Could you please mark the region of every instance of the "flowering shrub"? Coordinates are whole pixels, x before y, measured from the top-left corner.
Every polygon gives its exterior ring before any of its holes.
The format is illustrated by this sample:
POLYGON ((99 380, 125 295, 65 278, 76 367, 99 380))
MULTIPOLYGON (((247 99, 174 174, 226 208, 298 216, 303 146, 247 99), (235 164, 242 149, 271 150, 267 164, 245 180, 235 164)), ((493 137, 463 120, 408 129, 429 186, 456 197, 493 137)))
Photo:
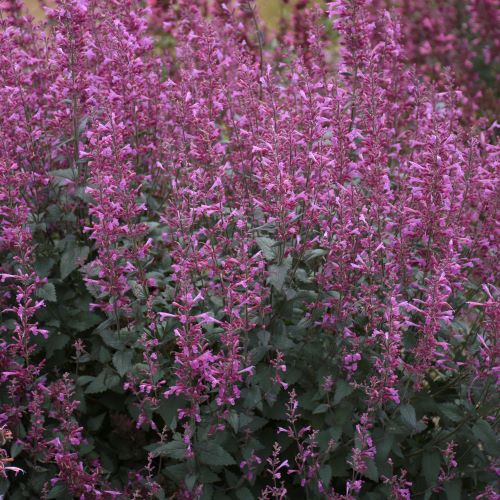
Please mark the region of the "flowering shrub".
MULTIPOLYGON (((157 1, 147 7, 134 0, 58 0, 40 25, 24 15, 20 2, 2 2, 0 41, 0 227, 2 334, 0 345, 0 495, 20 498, 337 499, 498 499, 498 408, 500 305, 498 282, 498 125, 489 123, 479 97, 469 89, 482 76, 458 74, 455 82, 444 61, 430 68, 414 54, 420 39, 402 27, 411 22, 403 4, 388 12, 368 0, 334 0, 322 8, 296 2, 292 18, 284 19, 275 37, 265 33, 253 2, 157 1)), ((471 41, 449 32, 449 48, 480 47, 487 66, 499 44, 497 26, 481 32, 495 2, 465 1, 477 37, 471 41)))

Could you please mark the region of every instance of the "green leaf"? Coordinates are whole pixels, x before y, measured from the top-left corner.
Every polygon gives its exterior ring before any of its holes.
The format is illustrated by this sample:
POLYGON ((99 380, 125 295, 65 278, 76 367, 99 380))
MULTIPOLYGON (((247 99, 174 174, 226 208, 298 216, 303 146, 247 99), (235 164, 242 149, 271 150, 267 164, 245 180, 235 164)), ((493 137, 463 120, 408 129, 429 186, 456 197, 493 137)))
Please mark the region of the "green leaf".
POLYGON ((367 468, 366 472, 364 474, 367 478, 375 482, 378 482, 379 478, 379 474, 378 469, 374 460, 372 459, 367 459, 365 461, 367 468))
POLYGON ((177 397, 174 395, 165 400, 163 398, 157 411, 161 416, 167 426, 171 426, 175 427, 176 417, 178 412, 177 410, 181 408, 185 405, 185 401, 181 398, 177 397))
POLYGON ((231 410, 227 419, 229 423, 236 434, 238 432, 239 424, 239 416, 237 412, 233 410, 231 410))
POLYGON ((328 487, 332 477, 332 469, 330 465, 329 464, 325 464, 320 468, 319 473, 319 477, 325 487, 328 487))
POLYGON ((98 332, 106 345, 113 348, 117 350, 122 350, 126 348, 126 344, 133 341, 133 333, 123 329, 119 331, 105 329, 98 332))
POLYGON ((52 333, 46 342, 46 352, 47 358, 51 358, 55 351, 62 349, 69 343, 70 339, 71 338, 67 335, 59 333, 52 333))
POLYGON ((496 434, 491 427, 487 421, 480 419, 475 424, 472 429, 474 436, 482 442, 489 453, 496 456, 500 455, 500 445, 499 440, 496 434))
POLYGON ((276 253, 274 248, 277 244, 276 240, 266 237, 257 237, 256 242, 263 254, 266 259, 270 261, 274 260, 276 253))
POLYGON ((238 499, 239 500, 255 500, 254 496, 248 488, 244 487, 242 487, 236 491, 236 495, 238 499))
POLYGON ((59 180, 64 179, 75 180, 76 178, 77 173, 74 169, 70 168, 66 169, 61 169, 51 170, 49 174, 59 180))
POLYGON ((201 467, 199 471, 199 479, 200 483, 206 484, 207 483, 214 483, 220 481, 220 478, 218 474, 216 474, 207 467, 201 467))
POLYGON ((137 299, 141 299, 142 300, 146 298, 146 295, 143 286, 138 283, 135 281, 131 281, 130 284, 131 289, 133 294, 137 299))
POLYGON ((425 478, 429 486, 433 486, 436 484, 440 469, 441 464, 441 460, 440 453, 436 451, 424 454, 422 460, 422 471, 425 478))
POLYGON ((260 345, 263 346, 267 346, 269 343, 271 335, 269 331, 265 330, 261 330, 257 332, 257 336, 259 340, 260 345))
POLYGON ((269 270, 268 283, 274 286, 278 290, 282 289, 286 279, 288 272, 291 267, 292 263, 292 258, 288 258, 280 265, 273 265, 269 266, 269 270))
POLYGON ((132 365, 133 352, 130 350, 126 351, 118 351, 114 354, 113 359, 113 364, 120 376, 123 377, 131 369, 132 365))
POLYGON ((67 489, 65 485, 61 483, 58 483, 51 489, 46 497, 46 498, 50 500, 51 499, 68 498, 68 493, 67 489))
POLYGON ((447 403, 443 403, 439 404, 438 409, 441 414, 453 422, 459 422, 463 417, 463 411, 454 404, 449 402, 447 403))
POLYGON ((86 428, 94 432, 100 429, 103 422, 106 416, 106 413, 102 413, 88 420, 86 428))
POLYGON ((80 386, 83 386, 90 383, 91 382, 95 379, 95 377, 88 375, 83 375, 78 377, 77 382, 80 386))
POLYGON ((176 464, 168 466, 163 469, 166 475, 171 479, 177 483, 179 483, 183 481, 185 477, 189 474, 189 470, 186 463, 179 463, 181 464, 176 464))
POLYGON ((23 448, 23 444, 19 442, 16 441, 11 445, 10 454, 11 457, 14 458, 22 452, 23 448))
POLYGON ((325 413, 329 410, 330 406, 327 404, 320 404, 313 410, 313 414, 318 414, 325 413))
POLYGON ((180 460, 185 459, 186 451, 186 445, 180 440, 174 440, 167 443, 161 443, 152 450, 153 457, 157 457, 162 455, 175 459, 180 460))
POLYGON ((462 483, 460 479, 455 479, 445 482, 444 487, 448 500, 460 500, 461 497, 462 483))
POLYGON ((386 461, 389 455, 391 449, 393 445, 395 437, 393 433, 384 432, 383 436, 380 441, 376 441, 376 448, 377 452, 376 459, 382 461, 386 461))
POLYGON ((321 257, 327 254, 328 252, 324 249, 316 248, 318 249, 313 249, 306 252, 305 251, 304 258, 305 262, 309 263, 308 262, 316 258, 321 257))
POLYGON ((412 429, 415 429, 417 423, 415 410, 413 406, 409 404, 405 404, 400 406, 400 411, 401 417, 403 421, 406 425, 412 429))
POLYGON ((72 242, 70 242, 67 247, 62 256, 60 264, 60 269, 61 279, 65 279, 70 273, 80 266, 83 265, 88 256, 89 252, 89 246, 84 246, 80 247, 76 245, 72 242))
POLYGON ((36 273, 40 278, 44 278, 49 276, 51 270, 55 263, 55 260, 49 257, 44 257, 38 256, 36 261, 34 265, 36 273))
POLYGON ((54 284, 52 283, 45 283, 42 287, 38 289, 36 295, 40 298, 46 301, 51 302, 57 302, 56 290, 54 284))
POLYGON ((106 391, 116 386, 120 383, 120 378, 116 374, 109 371, 109 369, 105 369, 89 384, 85 390, 85 394, 92 394, 101 393, 106 391))
POLYGON ((80 311, 77 316, 71 319, 70 324, 71 328, 78 332, 82 332, 91 328, 96 325, 100 323, 102 319, 99 315, 93 312, 89 311, 80 311))
POLYGON ((192 491, 195 485, 198 478, 199 477, 195 474, 189 474, 191 475, 187 475, 184 482, 185 482, 186 486, 189 491, 192 491))
POLYGON ((197 447, 197 451, 198 457, 201 463, 208 465, 215 466, 225 466, 232 465, 236 463, 232 456, 228 452, 223 449, 221 445, 213 442, 201 442, 197 447))
POLYGON ((342 379, 338 379, 336 383, 335 395, 334 396, 333 404, 336 405, 341 401, 347 396, 353 392, 353 388, 351 386, 348 382, 342 379))

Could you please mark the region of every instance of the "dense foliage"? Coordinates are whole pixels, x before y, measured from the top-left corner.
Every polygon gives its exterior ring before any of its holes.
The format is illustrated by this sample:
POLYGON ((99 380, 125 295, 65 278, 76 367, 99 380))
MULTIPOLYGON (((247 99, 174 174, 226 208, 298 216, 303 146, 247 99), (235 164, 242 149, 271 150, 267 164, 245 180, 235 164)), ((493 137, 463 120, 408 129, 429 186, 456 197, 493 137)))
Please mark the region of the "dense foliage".
POLYGON ((1 292, 0 389, 0 493, 10 498, 157 499, 498 499, 500 310, 498 253, 499 153, 492 107, 499 52, 499 6, 495 0, 442 1, 437 12, 433 2, 332 1, 321 7, 297 1, 274 33, 264 29, 252 2, 155 1, 146 7, 133 0, 59 0, 40 24, 25 16, 19 1, 0 1, 0 288, 1 292), (462 8, 469 21, 457 25, 462 8))

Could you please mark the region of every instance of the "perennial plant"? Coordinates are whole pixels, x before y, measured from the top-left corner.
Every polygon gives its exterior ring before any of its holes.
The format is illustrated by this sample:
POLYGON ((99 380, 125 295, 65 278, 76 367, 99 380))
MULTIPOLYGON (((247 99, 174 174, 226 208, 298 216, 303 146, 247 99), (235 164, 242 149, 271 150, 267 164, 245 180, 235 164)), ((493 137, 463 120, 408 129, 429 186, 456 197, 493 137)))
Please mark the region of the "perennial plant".
POLYGON ((155 0, 56 0, 41 22, 28 17, 20 0, 0 1, 0 331, 0 494, 7 498, 80 499, 422 499, 498 499, 500 345, 498 127, 497 121, 500 7, 497 0, 427 1, 335 0, 317 6, 301 0, 288 7, 275 31, 265 27, 252 0, 155 0))

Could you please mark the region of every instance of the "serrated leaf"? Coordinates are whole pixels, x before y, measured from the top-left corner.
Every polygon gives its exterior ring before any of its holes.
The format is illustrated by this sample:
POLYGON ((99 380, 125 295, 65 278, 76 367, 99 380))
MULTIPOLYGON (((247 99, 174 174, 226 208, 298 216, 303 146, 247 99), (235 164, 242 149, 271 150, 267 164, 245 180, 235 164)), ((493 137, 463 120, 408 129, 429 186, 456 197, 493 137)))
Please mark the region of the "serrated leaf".
POLYGON ((48 500, 62 498, 68 498, 68 493, 67 489, 65 485, 61 483, 60 483, 58 484, 57 484, 51 489, 46 497, 48 500))
POLYGON ((440 453, 436 451, 428 453, 425 453, 422 458, 422 471, 425 478, 429 486, 433 486, 436 484, 440 469, 441 464, 441 460, 440 453))
POLYGON ((475 437, 481 441, 484 445, 487 451, 493 455, 497 456, 500 455, 500 445, 498 437, 491 427, 487 421, 481 419, 476 422, 472 428, 472 431, 475 437))
POLYGON ((276 240, 266 237, 257 237, 256 242, 263 254, 266 259, 270 261, 274 260, 275 256, 276 256, 274 248, 277 244, 276 240))
POLYGON ((239 424, 239 416, 237 412, 233 410, 231 410, 227 419, 228 421, 235 433, 238 432, 239 424))
POLYGON ((389 455, 391 449, 394 442, 395 436, 391 433, 385 432, 381 440, 376 442, 376 448, 377 452, 376 459, 382 461, 386 461, 389 455))
POLYGON ((36 273, 39 277, 44 278, 49 276, 51 270, 55 263, 54 259, 47 257, 43 257, 39 256, 36 261, 34 265, 36 273))
POLYGON ((379 478, 379 474, 377 466, 374 460, 372 459, 366 459, 365 462, 367 468, 364 474, 367 478, 375 482, 378 482, 379 478))
POLYGON ((346 381, 342 379, 338 379, 336 383, 335 395, 334 396, 333 404, 336 405, 343 399, 347 396, 352 393, 353 389, 350 384, 346 381))
POLYGON ((38 289, 36 295, 40 298, 46 301, 51 302, 57 302, 57 298, 56 291, 55 287, 53 283, 45 283, 42 287, 38 289))
POLYGON ((48 175, 58 178, 71 180, 75 180, 76 178, 77 173, 74 169, 70 168, 66 169, 61 169, 51 170, 48 175))
POLYGON ((415 429, 417 423, 416 416, 415 408, 411 405, 410 404, 400 405, 400 412, 402 420, 406 425, 412 429, 415 429))
POLYGON ((185 481, 184 481, 186 486, 189 491, 192 491, 195 485, 198 478, 199 477, 195 474, 191 474, 186 476, 185 481))
POLYGON ((159 407, 157 411, 161 416, 167 426, 175 426, 175 421, 177 414, 177 410, 185 405, 185 401, 181 398, 174 395, 162 400, 159 407))
POLYGON ((281 265, 273 265, 269 266, 269 270, 268 283, 275 287, 279 292, 283 287, 289 270, 290 270, 292 263, 292 259, 288 258, 283 261, 281 265))
POLYGON ((461 496, 462 486, 462 481, 459 479, 454 479, 445 482, 444 487, 445 492, 448 500, 460 500, 461 496))
POLYGON ((119 377, 116 374, 112 373, 108 370, 104 370, 86 387, 85 392, 87 394, 94 394, 104 392, 118 385, 120 381, 119 377))
POLYGON ((321 480, 323 484, 323 486, 328 487, 332 477, 332 469, 330 465, 329 464, 325 464, 320 468, 319 473, 319 477, 321 480))
POLYGON ((71 338, 67 335, 59 333, 55 333, 50 335, 46 343, 46 348, 47 358, 52 357, 54 352, 58 350, 62 349, 67 345, 71 338))
POLYGON ((89 252, 89 246, 84 246, 80 247, 72 243, 68 245, 61 258, 60 269, 61 279, 64 279, 79 266, 83 265, 88 256, 89 252))
POLYGON ((267 346, 269 343, 271 335, 269 331, 265 330, 260 330, 257 334, 258 339, 261 346, 267 346))
POLYGON ((83 375, 78 377, 77 381, 79 385, 83 386, 91 382, 95 379, 95 377, 88 375, 83 375))
POLYGON ((123 376, 131 369, 132 365, 133 352, 130 350, 126 351, 118 351, 114 354, 113 359, 113 364, 120 376, 124 377, 123 376))
POLYGON ((90 295, 95 298, 99 298, 101 295, 101 291, 98 285, 97 285, 93 283, 86 282, 85 285, 86 288, 90 295))
POLYGON ((23 449, 23 445, 21 442, 17 441, 15 441, 11 446, 10 452, 10 456, 13 458, 17 457, 22 451, 23 449))
POLYGON ((313 410, 313 414, 320 414, 325 413, 329 410, 330 406, 327 404, 320 404, 313 410))
POLYGON ((452 403, 441 403, 438 407, 440 413, 445 417, 454 422, 459 422, 463 417, 463 411, 454 404, 452 403))
POLYGON ((168 466, 163 469, 167 476, 171 479, 177 483, 181 483, 189 472, 188 466, 185 462, 180 464, 176 464, 168 466))
POLYGON ((82 332, 91 328, 100 323, 102 319, 99 315, 93 312, 89 311, 80 311, 76 317, 72 318, 70 324, 72 329, 76 330, 78 332, 82 332))
POLYGON ((248 488, 244 487, 240 488, 236 491, 236 497, 240 500, 255 500, 254 496, 248 488))
POLYGON ((208 467, 202 467, 199 472, 199 481, 204 484, 207 483, 214 483, 220 481, 220 479, 219 475, 210 470, 208 467))
POLYGON ((105 329, 98 332, 106 345, 113 348, 117 350, 121 350, 126 348, 126 344, 132 340, 132 336, 133 334, 123 329, 119 331, 105 329))
POLYGON ((100 429, 103 422, 106 416, 106 413, 102 413, 98 415, 89 419, 87 423, 87 428, 92 431, 96 431, 100 429))
POLYGON ((313 249, 306 252, 304 256, 304 258, 305 262, 309 262, 309 261, 319 257, 321 257, 327 254, 328 253, 326 250, 317 248, 318 249, 313 249))
POLYGON ((131 289, 133 294, 137 299, 141 299, 142 300, 146 298, 146 295, 143 286, 138 283, 134 281, 131 281, 130 284, 131 289))
POLYGON ((228 452, 223 449, 221 445, 213 442, 206 442, 198 444, 196 452, 201 463, 208 465, 215 466, 225 466, 232 465, 236 463, 232 456, 228 452))
POLYGON ((173 459, 181 460, 185 458, 186 454, 186 445, 180 440, 174 440, 167 443, 161 443, 152 450, 152 455, 155 457, 161 456, 161 455, 169 457, 173 459))

